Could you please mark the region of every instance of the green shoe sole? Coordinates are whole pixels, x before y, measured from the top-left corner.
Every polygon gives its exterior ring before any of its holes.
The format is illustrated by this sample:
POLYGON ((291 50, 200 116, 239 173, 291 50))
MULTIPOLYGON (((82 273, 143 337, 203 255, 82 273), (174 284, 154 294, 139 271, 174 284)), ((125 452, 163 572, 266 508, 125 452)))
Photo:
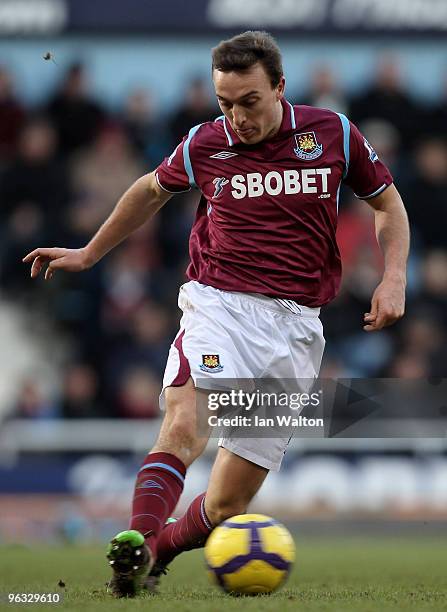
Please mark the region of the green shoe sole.
POLYGON ((145 582, 148 575, 152 568, 154 561, 150 549, 145 543, 143 535, 139 532, 135 530, 127 530, 119 533, 112 539, 107 548, 107 557, 109 564, 113 571, 113 575, 108 587, 109 591, 116 597, 134 597, 140 593, 145 587, 145 582))

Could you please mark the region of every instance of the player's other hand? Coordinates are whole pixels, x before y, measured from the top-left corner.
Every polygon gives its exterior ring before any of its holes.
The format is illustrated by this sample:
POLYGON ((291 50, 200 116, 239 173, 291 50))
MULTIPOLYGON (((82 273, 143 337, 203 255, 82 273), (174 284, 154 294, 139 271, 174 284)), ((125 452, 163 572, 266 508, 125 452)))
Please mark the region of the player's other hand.
POLYGON ((94 263, 88 255, 85 248, 75 249, 70 249, 54 247, 55 248, 39 248, 34 250, 25 256, 22 261, 25 263, 32 263, 31 268, 31 279, 38 276, 46 264, 48 264, 45 273, 45 280, 49 280, 54 274, 55 270, 65 270, 71 272, 79 272, 90 268, 94 263))
POLYGON ((405 281, 400 278, 384 278, 374 292, 371 302, 371 311, 364 314, 364 325, 363 329, 368 332, 377 331, 396 322, 404 315, 405 305, 405 281))

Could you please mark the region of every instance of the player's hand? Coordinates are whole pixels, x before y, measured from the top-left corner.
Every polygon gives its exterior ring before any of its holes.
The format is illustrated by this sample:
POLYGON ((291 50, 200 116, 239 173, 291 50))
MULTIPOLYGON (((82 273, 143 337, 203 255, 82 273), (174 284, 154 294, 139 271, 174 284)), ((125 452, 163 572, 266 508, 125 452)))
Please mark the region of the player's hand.
POLYGON ((373 331, 377 331, 394 323, 403 316, 405 308, 405 282, 400 278, 384 278, 374 292, 371 302, 371 311, 364 314, 364 325, 363 329, 368 332, 373 331))
POLYGON ((72 272, 79 272, 90 268, 94 263, 88 255, 84 248, 76 249, 70 249, 54 247, 55 248, 39 248, 34 250, 25 256, 22 261, 25 263, 32 263, 31 268, 31 278, 37 277, 47 263, 48 265, 45 272, 45 280, 49 280, 54 274, 55 270, 64 270, 72 272))

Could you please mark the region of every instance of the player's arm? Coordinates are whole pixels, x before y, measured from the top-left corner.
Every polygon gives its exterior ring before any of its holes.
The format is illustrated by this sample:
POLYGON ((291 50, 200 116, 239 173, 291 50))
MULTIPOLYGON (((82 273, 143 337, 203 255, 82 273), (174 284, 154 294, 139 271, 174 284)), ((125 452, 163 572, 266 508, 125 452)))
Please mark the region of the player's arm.
POLYGON ((45 280, 50 279, 56 269, 61 269, 73 272, 83 271, 93 266, 107 253, 148 220, 173 196, 159 186, 154 171, 138 179, 123 195, 112 212, 95 235, 85 247, 79 249, 51 248, 37 248, 23 258, 23 262, 32 263, 31 272, 31 278, 37 277, 45 263, 49 263, 45 275, 45 280))
POLYGON ((408 256, 410 236, 408 219, 403 202, 395 186, 391 184, 385 190, 375 197, 365 200, 374 208, 376 234, 378 242, 384 257, 384 270, 383 279, 374 292, 371 302, 371 312, 364 314, 364 331, 375 331, 392 324, 403 316, 405 306, 406 264, 408 256))

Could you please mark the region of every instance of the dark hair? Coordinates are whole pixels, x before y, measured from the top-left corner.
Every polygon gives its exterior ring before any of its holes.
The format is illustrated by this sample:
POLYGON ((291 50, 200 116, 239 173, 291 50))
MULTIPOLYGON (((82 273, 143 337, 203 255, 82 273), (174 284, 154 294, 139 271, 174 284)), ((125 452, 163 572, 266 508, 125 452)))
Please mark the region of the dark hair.
POLYGON ((223 72, 238 71, 243 71, 250 68, 258 62, 262 64, 270 80, 272 87, 277 87, 283 74, 281 52, 274 38, 268 33, 264 31, 247 31, 227 40, 221 41, 217 46, 212 49, 212 70, 216 69, 223 72))

